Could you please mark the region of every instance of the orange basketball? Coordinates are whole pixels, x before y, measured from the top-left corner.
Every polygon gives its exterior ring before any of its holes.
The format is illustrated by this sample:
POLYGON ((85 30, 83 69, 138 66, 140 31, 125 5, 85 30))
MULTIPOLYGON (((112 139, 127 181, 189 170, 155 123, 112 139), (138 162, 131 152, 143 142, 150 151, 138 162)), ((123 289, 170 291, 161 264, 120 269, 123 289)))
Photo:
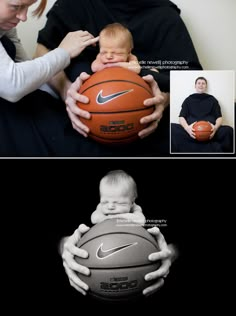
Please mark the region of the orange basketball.
POLYGON ((206 121, 198 121, 193 125, 194 133, 195 131, 196 140, 201 141, 206 141, 210 139, 210 136, 212 132, 212 128, 210 123, 206 121))
POLYGON ((152 113, 155 107, 147 107, 143 105, 144 100, 153 97, 152 91, 148 84, 138 75, 132 71, 119 67, 110 67, 93 74, 89 79, 84 82, 79 91, 82 94, 88 97, 90 101, 86 104, 78 102, 78 107, 91 113, 91 119, 89 120, 81 118, 82 122, 89 127, 90 131, 89 136, 100 143, 109 144, 122 144, 129 143, 137 139, 138 139, 138 132, 146 126, 140 123, 140 119, 152 113))

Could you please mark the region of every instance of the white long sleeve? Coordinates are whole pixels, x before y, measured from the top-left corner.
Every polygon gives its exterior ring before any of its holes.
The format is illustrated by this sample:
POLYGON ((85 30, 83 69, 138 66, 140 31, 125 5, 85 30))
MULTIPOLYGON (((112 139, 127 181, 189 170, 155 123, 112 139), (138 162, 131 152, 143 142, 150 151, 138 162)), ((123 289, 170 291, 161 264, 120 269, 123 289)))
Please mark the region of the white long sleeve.
MULTIPOLYGON (((16 49, 15 63, 16 62, 20 62, 28 60, 30 60, 30 59, 27 54, 22 45, 21 41, 18 36, 16 27, 6 32, 4 32, 7 37, 11 40, 14 45, 16 49)), ((1 30, 0 32, 0 37, 1 35, 1 30)))
MULTIPOLYGON (((47 82, 54 75, 68 66, 70 62, 70 56, 65 50, 61 48, 57 48, 43 56, 33 60, 29 60, 21 62, 14 62, 8 55, 1 43, 0 44, 0 97, 1 97, 11 102, 16 102, 24 96, 37 89, 43 84, 47 82)), ((18 45, 17 49, 18 55, 18 60, 20 60, 20 43, 18 40, 18 45)), ((25 56, 22 56, 22 59, 25 59, 25 56)), ((16 39, 17 42, 17 36, 16 39)), ((23 49, 22 52, 23 55, 23 49)))

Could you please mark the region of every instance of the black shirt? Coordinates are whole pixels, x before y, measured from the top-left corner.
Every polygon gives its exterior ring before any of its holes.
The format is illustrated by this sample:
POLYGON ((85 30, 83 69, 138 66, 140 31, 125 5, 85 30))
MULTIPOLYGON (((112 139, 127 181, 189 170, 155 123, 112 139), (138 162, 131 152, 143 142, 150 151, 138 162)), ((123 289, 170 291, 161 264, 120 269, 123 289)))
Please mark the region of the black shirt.
POLYGON ((180 113, 179 116, 185 118, 188 124, 191 124, 196 121, 203 120, 211 122, 213 124, 215 124, 216 119, 222 116, 221 111, 219 104, 217 100, 214 96, 204 93, 202 94, 198 93, 194 93, 185 99, 182 105, 182 108, 180 113))
MULTIPOLYGON (((124 23, 132 33, 134 41, 134 48, 133 52, 142 64, 142 75, 150 73, 150 67, 158 67, 159 73, 152 72, 162 91, 169 91, 169 74, 170 70, 179 70, 183 69, 181 64, 176 65, 176 63, 184 61, 185 63, 184 70, 202 69, 195 50, 188 32, 180 16, 180 11, 171 1, 146 1, 142 0, 138 1, 105 1, 89 0, 85 1, 79 0, 59 0, 54 5, 47 15, 48 19, 45 27, 39 33, 38 42, 50 49, 57 47, 66 34, 70 31, 81 30, 86 30, 95 36, 109 23, 118 22, 124 23)), ((83 71, 91 72, 90 64, 95 58, 98 52, 98 47, 87 47, 71 64, 67 72, 68 76, 72 81, 83 71)))

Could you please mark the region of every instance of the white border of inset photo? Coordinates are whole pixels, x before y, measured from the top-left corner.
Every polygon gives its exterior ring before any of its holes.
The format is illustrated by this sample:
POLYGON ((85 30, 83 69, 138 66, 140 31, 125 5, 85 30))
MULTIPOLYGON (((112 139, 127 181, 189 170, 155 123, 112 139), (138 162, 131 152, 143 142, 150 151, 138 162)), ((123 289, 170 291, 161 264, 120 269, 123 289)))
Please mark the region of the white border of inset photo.
POLYGON ((234 154, 235 150, 235 101, 235 72, 232 70, 205 70, 199 71, 171 71, 170 74, 170 154, 234 154), (189 95, 196 93, 195 86, 195 80, 199 77, 204 77, 207 81, 207 89, 206 93, 215 97, 218 101, 221 109, 223 121, 221 125, 227 125, 233 127, 233 151, 231 152, 182 152, 172 151, 171 144, 171 123, 179 123, 179 116, 183 102, 189 95))

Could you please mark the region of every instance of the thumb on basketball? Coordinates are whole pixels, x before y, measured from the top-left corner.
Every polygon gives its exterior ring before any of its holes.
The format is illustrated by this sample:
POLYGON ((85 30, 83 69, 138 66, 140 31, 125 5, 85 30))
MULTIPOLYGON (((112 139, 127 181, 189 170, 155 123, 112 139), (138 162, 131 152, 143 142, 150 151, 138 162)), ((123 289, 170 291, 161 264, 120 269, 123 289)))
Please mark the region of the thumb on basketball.
POLYGON ((81 224, 80 226, 79 224, 78 230, 81 236, 82 235, 84 234, 91 228, 85 225, 86 224, 81 224))
POLYGON ((215 130, 214 129, 214 125, 209 121, 208 122, 211 126, 212 127, 211 131, 215 130))

